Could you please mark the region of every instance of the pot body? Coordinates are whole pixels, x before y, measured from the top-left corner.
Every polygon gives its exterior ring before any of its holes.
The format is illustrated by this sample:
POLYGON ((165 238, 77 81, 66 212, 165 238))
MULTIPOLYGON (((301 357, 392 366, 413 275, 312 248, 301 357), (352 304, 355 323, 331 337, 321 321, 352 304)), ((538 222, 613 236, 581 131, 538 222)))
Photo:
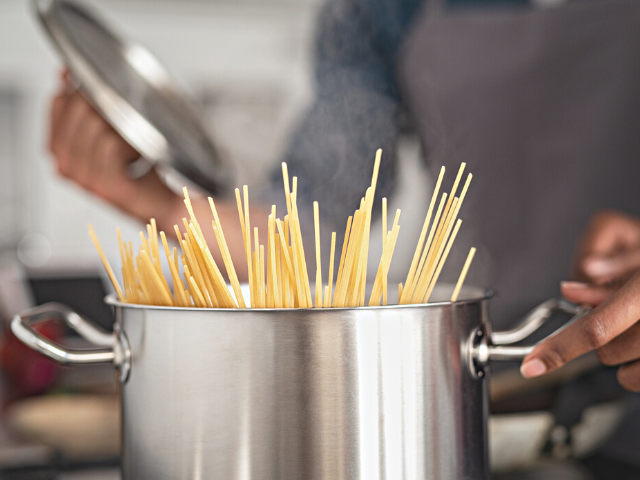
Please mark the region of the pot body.
POLYGON ((468 340, 478 328, 486 329, 488 294, 477 288, 469 301, 441 304, 345 309, 278 310, 210 310, 131 306, 114 302, 120 328, 127 336, 131 352, 131 374, 122 387, 123 480, 225 479, 278 480, 350 480, 397 479, 488 480, 487 425, 488 404, 485 381, 474 376, 468 366, 468 340))

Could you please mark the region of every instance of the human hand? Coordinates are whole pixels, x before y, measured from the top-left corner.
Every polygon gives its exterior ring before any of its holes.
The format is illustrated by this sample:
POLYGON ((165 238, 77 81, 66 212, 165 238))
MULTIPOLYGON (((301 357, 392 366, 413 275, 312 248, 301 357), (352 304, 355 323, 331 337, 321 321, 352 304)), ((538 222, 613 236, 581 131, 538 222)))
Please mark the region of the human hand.
MULTIPOLYGON (((59 174, 145 223, 151 218, 156 219, 159 230, 166 231, 168 235, 174 236, 174 225, 179 224, 185 215, 183 199, 168 188, 153 169, 141 178, 132 178, 128 172, 128 166, 139 158, 139 154, 119 136, 79 93, 71 87, 68 73, 64 71, 61 91, 52 99, 49 148, 54 157, 59 174)), ((233 261, 240 265, 238 271, 241 281, 244 270, 241 266, 246 260, 242 234, 239 227, 237 207, 235 203, 222 200, 216 201, 218 213, 225 228, 225 234, 233 261)), ((254 203, 251 208, 252 225, 260 227, 260 232, 264 235, 267 230, 266 220, 269 211, 254 203)), ((213 219, 207 198, 194 196, 191 202, 198 218, 209 218, 209 224, 213 219)), ((217 243, 212 230, 205 227, 204 233, 209 242, 217 243)), ((216 248, 211 252, 216 262, 222 262, 221 252, 216 248)))
POLYGON ((155 170, 151 169, 149 173, 139 178, 132 178, 127 167, 140 156, 93 108, 70 83, 69 73, 63 72, 61 91, 52 99, 50 122, 49 148, 54 158, 56 167, 59 174, 113 205, 145 222, 154 216, 160 224, 171 224, 176 209, 182 208, 182 201, 162 181, 155 170))
POLYGON ((594 307, 592 312, 540 344, 524 359, 521 370, 524 377, 535 377, 556 369, 578 356, 593 350, 604 365, 621 365, 618 371, 618 379, 621 385, 630 391, 640 391, 640 289, 640 272, 634 274, 640 267, 640 220, 615 211, 604 211, 593 217, 578 246, 574 269, 574 277, 591 283, 565 282, 561 284, 562 295, 569 301, 594 307))
POLYGON ((591 286, 587 284, 575 282, 562 282, 561 289, 564 297, 576 303, 596 307, 590 313, 579 319, 555 335, 542 342, 524 360, 520 370, 524 377, 534 377, 547 373, 560 367, 581 355, 593 350, 603 364, 611 366, 620 365, 617 375, 619 382, 626 390, 640 392, 640 272, 633 275, 620 289, 604 286, 591 286))
POLYGON ((591 220, 578 245, 574 262, 573 277, 579 280, 598 285, 603 285, 615 282, 622 283, 630 277, 632 273, 640 268, 640 220, 615 211, 604 211, 595 215, 591 220))

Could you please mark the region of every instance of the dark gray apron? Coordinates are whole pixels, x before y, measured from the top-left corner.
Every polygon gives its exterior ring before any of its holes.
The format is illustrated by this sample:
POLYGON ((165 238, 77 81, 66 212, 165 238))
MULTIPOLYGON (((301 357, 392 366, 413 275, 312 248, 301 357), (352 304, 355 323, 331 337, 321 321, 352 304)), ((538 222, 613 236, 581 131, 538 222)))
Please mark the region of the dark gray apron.
MULTIPOLYGON (((463 222, 455 250, 463 258, 471 245, 479 247, 467 282, 494 287, 500 295, 492 305, 492 318, 497 328, 506 328, 537 302, 559 294, 558 282, 568 277, 575 241, 590 216, 598 209, 612 208, 640 216, 640 0, 576 0, 555 8, 489 6, 445 8, 441 0, 430 0, 413 25, 397 67, 404 101, 411 109, 425 147, 426 158, 433 171, 446 164, 451 180, 463 160, 475 175, 461 214, 463 222)), ((452 257, 449 264, 458 271, 464 259, 452 257)))
MULTIPOLYGON (((540 301, 559 294, 558 282, 568 277, 575 240, 590 216, 598 209, 612 208, 640 215, 640 0, 577 0, 556 8, 512 7, 497 6, 442 8, 442 0, 428 0, 424 10, 418 17, 402 51, 398 72, 402 93, 416 120, 432 171, 446 164, 451 182, 460 162, 466 162, 475 176, 461 212, 463 224, 455 251, 464 258, 471 244, 480 247, 468 278, 470 283, 490 285, 500 293, 492 307, 495 326, 503 329, 540 301)), ((459 270, 463 259, 452 257, 449 264, 459 270)))

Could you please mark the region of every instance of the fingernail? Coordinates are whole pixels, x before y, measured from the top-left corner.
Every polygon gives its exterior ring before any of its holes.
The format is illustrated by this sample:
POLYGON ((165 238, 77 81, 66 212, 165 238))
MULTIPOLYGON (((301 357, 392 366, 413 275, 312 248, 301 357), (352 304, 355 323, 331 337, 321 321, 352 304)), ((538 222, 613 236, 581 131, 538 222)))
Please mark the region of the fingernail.
POLYGON ((594 259, 585 262, 584 268, 587 274, 596 276, 610 273, 613 269, 613 265, 611 261, 607 260, 598 259, 594 259))
POLYGON ((542 375, 547 371, 546 367, 542 361, 538 359, 534 359, 522 364, 520 371, 522 375, 526 378, 530 378, 535 377, 542 375))
POLYGON ((561 287, 561 288, 578 289, 584 289, 589 288, 589 285, 586 283, 574 281, 563 281, 560 283, 561 287))

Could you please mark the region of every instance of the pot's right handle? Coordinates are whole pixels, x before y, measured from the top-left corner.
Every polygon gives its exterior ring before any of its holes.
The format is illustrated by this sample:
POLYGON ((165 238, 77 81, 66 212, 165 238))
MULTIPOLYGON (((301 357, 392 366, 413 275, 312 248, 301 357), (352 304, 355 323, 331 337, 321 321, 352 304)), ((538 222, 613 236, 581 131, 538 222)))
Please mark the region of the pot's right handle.
POLYGON ((569 321, 544 339, 551 337, 590 311, 590 307, 579 306, 563 299, 551 299, 544 302, 531 311, 517 326, 510 330, 495 332, 491 333, 489 339, 481 328, 474 331, 469 342, 469 366, 476 375, 480 377, 484 376, 484 369, 490 360, 503 361, 514 361, 521 360, 534 350, 536 345, 518 346, 512 344, 522 341, 547 323, 555 313, 564 312, 574 316, 569 321))
POLYGON ((11 331, 20 341, 30 348, 44 355, 60 364, 68 366, 99 364, 113 364, 120 372, 120 378, 122 382, 126 381, 130 368, 130 359, 131 355, 127 338, 121 330, 117 329, 111 334, 104 332, 65 305, 57 303, 48 303, 28 310, 14 317, 11 323, 11 331), (71 328, 84 338, 97 346, 107 348, 97 348, 89 350, 74 350, 53 342, 36 331, 32 326, 40 322, 54 318, 58 318, 62 320, 71 328))

